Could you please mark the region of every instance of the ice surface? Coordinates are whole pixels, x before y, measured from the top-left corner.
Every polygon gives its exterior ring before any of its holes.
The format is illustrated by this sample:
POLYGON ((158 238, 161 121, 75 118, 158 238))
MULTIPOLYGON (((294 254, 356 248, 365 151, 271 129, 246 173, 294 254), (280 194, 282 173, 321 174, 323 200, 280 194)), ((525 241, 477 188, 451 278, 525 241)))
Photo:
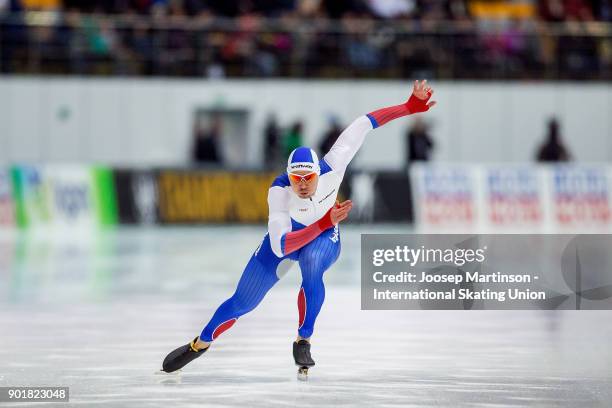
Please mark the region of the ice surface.
POLYGON ((121 229, 101 234, 32 234, 4 233, 0 236, 0 386, 70 386, 70 407, 192 407, 215 406, 268 407, 284 406, 451 407, 612 407, 612 311, 539 312, 535 311, 360 311, 359 268, 359 240, 361 232, 407 232, 404 227, 350 226, 343 229, 341 259, 326 273, 326 301, 315 328, 312 350, 317 365, 310 370, 308 382, 298 381, 290 349, 297 327, 296 298, 300 280, 297 266, 276 285, 256 310, 245 316, 213 345, 209 352, 177 374, 156 374, 166 353, 197 335, 219 303, 231 294, 245 264, 263 236, 263 227, 236 227, 121 229))

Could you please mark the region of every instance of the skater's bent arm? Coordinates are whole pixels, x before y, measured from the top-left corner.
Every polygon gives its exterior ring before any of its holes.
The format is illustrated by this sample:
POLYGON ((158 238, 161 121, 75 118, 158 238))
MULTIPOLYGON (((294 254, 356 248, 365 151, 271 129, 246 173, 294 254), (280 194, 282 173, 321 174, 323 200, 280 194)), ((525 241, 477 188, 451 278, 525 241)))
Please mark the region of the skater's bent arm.
POLYGON ((333 226, 330 215, 331 209, 318 221, 299 231, 292 232, 292 226, 288 206, 288 194, 281 188, 273 187, 269 189, 268 198, 269 212, 268 229, 271 248, 275 255, 280 258, 302 247, 313 240, 323 231, 333 226))
POLYGON ((349 199, 341 203, 338 202, 331 208, 327 212, 324 216, 312 224, 300 230, 289 232, 282 236, 281 241, 281 248, 284 255, 287 255, 303 247, 314 240, 324 231, 333 227, 348 217, 348 215, 352 208, 352 203, 349 199))
POLYGON ((321 233, 334 225, 331 219, 331 213, 332 209, 330 209, 323 217, 314 223, 300 230, 286 233, 281 238, 281 248, 283 255, 287 255, 301 248, 311 242, 321 234, 321 233))
POLYGON ((348 126, 341 134, 328 153, 324 157, 324 159, 334 171, 343 172, 360 148, 364 141, 365 137, 369 131, 400 117, 420 112, 425 112, 435 105, 435 102, 428 102, 433 93, 433 89, 427 85, 427 81, 416 81, 411 96, 405 103, 398 105, 380 109, 359 117, 348 126))
POLYGON ((268 194, 269 217, 268 224, 268 230, 271 248, 275 255, 282 258, 284 256, 281 245, 281 240, 284 235, 292 229, 291 219, 289 213, 289 195, 283 188, 277 187, 270 187, 268 194))
POLYGON ((348 200, 342 203, 336 203, 322 218, 310 225, 298 231, 291 231, 292 227, 288 207, 288 197, 286 193, 283 189, 271 187, 268 194, 269 214, 268 229, 271 248, 275 255, 280 258, 289 254, 301 248, 309 243, 319 236, 322 232, 332 227, 347 218, 352 208, 352 202, 348 200))

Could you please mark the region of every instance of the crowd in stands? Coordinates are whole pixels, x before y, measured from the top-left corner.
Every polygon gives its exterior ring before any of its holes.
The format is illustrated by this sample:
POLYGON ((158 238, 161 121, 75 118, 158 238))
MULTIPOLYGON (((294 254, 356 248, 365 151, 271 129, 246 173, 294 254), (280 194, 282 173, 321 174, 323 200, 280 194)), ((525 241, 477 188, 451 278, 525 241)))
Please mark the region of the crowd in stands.
POLYGON ((438 78, 609 79, 612 68, 612 0, 90 0, 0 0, 0 68, 1 72, 67 73, 105 75, 221 76, 358 77, 397 78, 419 76, 438 78), (31 11, 47 11, 41 17, 31 11))
POLYGON ((196 16, 201 15, 233 18, 253 14, 272 18, 290 15, 296 15, 303 18, 315 17, 337 19, 353 16, 365 18, 393 19, 460 19, 496 17, 515 17, 548 21, 561 21, 572 20, 590 21, 595 20, 612 21, 612 3, 608 0, 0 0, 0 10, 20 11, 29 10, 78 10, 85 13, 99 12, 112 14, 135 13, 146 15, 165 13, 172 15, 196 16))

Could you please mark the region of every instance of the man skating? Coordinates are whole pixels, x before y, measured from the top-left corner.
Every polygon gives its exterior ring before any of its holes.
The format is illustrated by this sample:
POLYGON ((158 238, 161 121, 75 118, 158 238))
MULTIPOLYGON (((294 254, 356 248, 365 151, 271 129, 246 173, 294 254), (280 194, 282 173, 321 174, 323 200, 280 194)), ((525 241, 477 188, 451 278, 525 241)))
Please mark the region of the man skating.
POLYGON ((321 160, 313 150, 307 147, 299 147, 293 150, 288 159, 287 171, 275 179, 268 192, 269 217, 268 232, 245 268, 233 295, 219 306, 199 336, 189 343, 174 350, 163 361, 163 371, 170 372, 176 371, 206 352, 214 340, 227 330, 243 315, 254 309, 279 279, 297 262, 301 268, 302 282, 298 295, 298 334, 293 346, 294 360, 303 372, 315 364, 310 353, 310 339, 313 333, 315 322, 325 298, 323 274, 337 259, 341 249, 339 223, 346 219, 352 208, 350 199, 339 204, 336 198, 347 167, 361 146, 368 132, 397 118, 429 110, 436 103, 429 101, 434 91, 424 81, 416 81, 410 98, 403 104, 380 109, 359 117, 348 126, 321 160))

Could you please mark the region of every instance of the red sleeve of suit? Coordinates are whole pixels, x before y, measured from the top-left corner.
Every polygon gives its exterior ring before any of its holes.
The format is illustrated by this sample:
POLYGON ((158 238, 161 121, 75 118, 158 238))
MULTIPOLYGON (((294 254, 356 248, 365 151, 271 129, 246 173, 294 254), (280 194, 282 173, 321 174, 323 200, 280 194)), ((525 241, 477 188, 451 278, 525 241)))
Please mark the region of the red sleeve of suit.
POLYGON ((312 241, 324 231, 334 226, 331 220, 331 207, 324 216, 316 222, 298 231, 289 232, 282 236, 281 241, 281 248, 285 256, 303 247, 312 241))
POLYGON ((368 116, 374 129, 400 117, 415 113, 424 112, 428 110, 427 103, 432 95, 430 91, 426 99, 419 99, 414 94, 410 96, 407 102, 399 105, 383 108, 372 112, 366 115, 368 116))

